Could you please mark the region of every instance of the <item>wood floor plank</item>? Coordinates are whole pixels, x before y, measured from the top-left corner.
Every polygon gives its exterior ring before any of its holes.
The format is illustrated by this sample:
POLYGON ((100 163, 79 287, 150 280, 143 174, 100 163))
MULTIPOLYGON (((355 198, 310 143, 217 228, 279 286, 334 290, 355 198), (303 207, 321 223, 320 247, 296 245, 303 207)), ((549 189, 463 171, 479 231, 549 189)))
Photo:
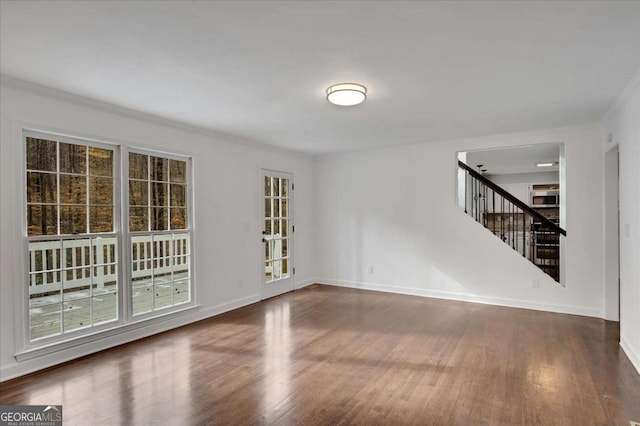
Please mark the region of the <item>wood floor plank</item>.
POLYGON ((640 421, 640 377, 618 346, 618 324, 592 318, 316 285, 199 322, 0 384, 0 404, 63 404, 64 425, 146 425, 315 424, 526 425, 628 425, 630 420, 640 421))

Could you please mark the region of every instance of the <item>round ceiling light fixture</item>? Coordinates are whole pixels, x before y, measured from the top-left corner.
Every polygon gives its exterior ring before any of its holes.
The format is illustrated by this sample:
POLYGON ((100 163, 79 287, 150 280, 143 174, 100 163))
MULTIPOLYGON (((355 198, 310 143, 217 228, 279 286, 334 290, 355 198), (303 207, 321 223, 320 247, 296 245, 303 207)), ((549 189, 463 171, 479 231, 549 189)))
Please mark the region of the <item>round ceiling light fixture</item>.
POLYGON ((340 83, 329 87, 326 91, 327 95, 327 99, 330 103, 341 106, 353 106, 362 103, 366 98, 367 88, 362 85, 354 83, 340 83))

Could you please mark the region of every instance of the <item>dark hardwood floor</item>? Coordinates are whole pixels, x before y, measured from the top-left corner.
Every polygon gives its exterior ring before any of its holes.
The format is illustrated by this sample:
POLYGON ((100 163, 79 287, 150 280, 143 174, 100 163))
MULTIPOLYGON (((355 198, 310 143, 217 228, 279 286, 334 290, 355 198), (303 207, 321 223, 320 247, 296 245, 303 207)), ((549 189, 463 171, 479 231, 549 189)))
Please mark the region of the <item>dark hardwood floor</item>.
POLYGON ((64 425, 114 425, 289 424, 554 425, 629 425, 630 420, 640 421, 640 377, 618 346, 618 324, 592 318, 316 285, 262 302, 229 313, 0 384, 0 404, 63 404, 64 425))

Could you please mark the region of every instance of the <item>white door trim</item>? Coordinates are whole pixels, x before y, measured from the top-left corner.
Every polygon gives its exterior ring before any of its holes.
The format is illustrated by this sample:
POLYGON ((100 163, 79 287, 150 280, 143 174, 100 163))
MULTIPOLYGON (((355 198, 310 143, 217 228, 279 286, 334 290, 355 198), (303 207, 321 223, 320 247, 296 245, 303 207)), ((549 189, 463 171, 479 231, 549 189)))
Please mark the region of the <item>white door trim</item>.
POLYGON ((293 189, 294 175, 291 173, 263 168, 260 168, 258 179, 258 222, 256 240, 260 247, 259 264, 260 295, 262 300, 282 294, 294 290, 295 286, 294 273, 294 234, 293 230, 294 226, 294 193, 293 189), (264 180, 265 176, 288 179, 289 184, 288 193, 288 200, 287 204, 288 214, 287 226, 288 230, 287 247, 287 260, 289 276, 286 278, 267 283, 265 279, 265 242, 263 242, 265 226, 265 201, 264 180))

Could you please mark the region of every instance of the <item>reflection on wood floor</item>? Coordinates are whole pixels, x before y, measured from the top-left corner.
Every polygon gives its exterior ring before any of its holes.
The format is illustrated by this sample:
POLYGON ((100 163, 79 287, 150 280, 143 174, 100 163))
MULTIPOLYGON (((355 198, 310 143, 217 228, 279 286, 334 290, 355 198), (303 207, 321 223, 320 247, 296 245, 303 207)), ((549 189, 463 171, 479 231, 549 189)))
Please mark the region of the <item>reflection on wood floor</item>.
POLYGON ((519 424, 556 425, 629 424, 629 420, 640 420, 640 377, 618 346, 618 323, 583 317, 316 285, 200 322, 1 384, 0 404, 63 404, 64 425, 314 424, 349 424, 508 425, 519 424))

